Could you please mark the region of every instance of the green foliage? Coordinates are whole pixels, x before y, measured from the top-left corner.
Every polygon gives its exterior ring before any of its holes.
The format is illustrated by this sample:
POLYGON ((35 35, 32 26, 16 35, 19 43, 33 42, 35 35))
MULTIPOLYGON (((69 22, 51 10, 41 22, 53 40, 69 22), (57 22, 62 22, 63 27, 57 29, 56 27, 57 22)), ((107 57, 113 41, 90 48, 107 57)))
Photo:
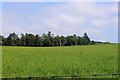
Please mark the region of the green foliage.
POLYGON ((2 47, 0 45, 0 78, 2 78, 2 47))
POLYGON ((2 39, 4 38, 1 34, 0 36, 0 45, 2 45, 2 39))
MULTIPOLYGON (((116 44, 111 44, 107 45, 106 44, 102 45, 96 45, 82 46, 56 47, 9 47, 3 46, 2 49, 3 53, 2 54, 2 66, 3 70, 2 75, 4 77, 10 78, 14 77, 31 77, 50 76, 68 76, 87 77, 93 77, 91 76, 81 76, 79 75, 100 74, 113 74, 118 72, 118 45, 116 44)), ((111 75, 109 76, 100 76, 103 77, 112 77, 111 75)))
POLYGON ((86 45, 90 44, 90 39, 87 34, 88 33, 84 33, 84 34, 82 38, 82 44, 86 45))
POLYGON ((55 36, 49 31, 46 35, 45 33, 41 36, 37 35, 39 34, 36 35, 27 33, 25 34, 21 34, 21 37, 18 37, 18 35, 14 33, 8 34, 10 35, 6 38, 5 38, 1 36, 0 37, 1 38, 4 40, 0 41, 0 44, 6 46, 35 46, 37 47, 42 46, 46 47, 44 46, 67 46, 82 45, 89 45, 90 43, 90 39, 87 34, 88 33, 84 33, 84 36, 82 37, 76 35, 76 34, 68 36, 64 37, 66 36, 58 36, 60 35, 55 36))
POLYGON ((18 44, 19 38, 17 34, 13 33, 12 33, 7 37, 6 41, 6 45, 11 46, 16 46, 18 44))

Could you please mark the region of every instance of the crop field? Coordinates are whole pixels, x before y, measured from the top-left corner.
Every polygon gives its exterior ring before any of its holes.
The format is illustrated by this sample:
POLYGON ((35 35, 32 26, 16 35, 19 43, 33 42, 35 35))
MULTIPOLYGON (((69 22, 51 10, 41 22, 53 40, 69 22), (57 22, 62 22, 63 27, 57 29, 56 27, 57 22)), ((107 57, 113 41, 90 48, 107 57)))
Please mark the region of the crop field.
POLYGON ((118 77, 111 74, 117 74, 118 72, 118 45, 116 44, 105 44, 103 45, 94 45, 82 46, 56 47, 15 47, 3 46, 2 49, 2 77, 4 78, 8 77, 6 78, 25 77, 32 77, 51 76, 69 76, 86 77, 96 77, 94 76, 87 76, 90 75, 103 75, 98 77, 118 77), (110 74, 108 75, 104 75, 105 74, 110 74))

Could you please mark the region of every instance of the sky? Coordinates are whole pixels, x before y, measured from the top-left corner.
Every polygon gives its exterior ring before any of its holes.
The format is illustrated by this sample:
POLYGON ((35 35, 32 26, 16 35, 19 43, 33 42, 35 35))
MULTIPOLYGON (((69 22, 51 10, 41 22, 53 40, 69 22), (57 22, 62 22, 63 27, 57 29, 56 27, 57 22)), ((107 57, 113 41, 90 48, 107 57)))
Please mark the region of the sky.
POLYGON ((3 2, 118 2, 120 0, 0 0, 3 2))
POLYGON ((91 40, 104 41, 114 42, 118 42, 118 3, 116 2, 3 2, 2 5, 2 16, 1 15, 2 19, 2 35, 7 36, 9 35, 7 34, 14 32, 20 35, 20 34, 25 33, 29 33, 43 35, 41 34, 46 33, 49 31, 56 35, 64 35, 64 36, 76 34, 79 36, 84 36, 82 35, 86 32, 91 39, 91 40))

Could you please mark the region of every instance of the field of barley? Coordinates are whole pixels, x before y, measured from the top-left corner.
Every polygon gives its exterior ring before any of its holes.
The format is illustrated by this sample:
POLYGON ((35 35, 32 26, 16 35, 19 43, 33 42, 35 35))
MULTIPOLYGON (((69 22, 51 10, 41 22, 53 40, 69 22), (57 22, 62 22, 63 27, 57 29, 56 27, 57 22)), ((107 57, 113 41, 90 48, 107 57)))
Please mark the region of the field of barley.
POLYGON ((103 45, 97 45, 79 46, 74 46, 56 47, 15 47, 3 46, 2 49, 2 77, 5 78, 14 78, 18 77, 22 78, 27 77, 32 77, 49 76, 68 76, 87 77, 93 77, 87 75, 103 75, 99 77, 116 77, 111 74, 117 74, 118 70, 118 45, 116 44, 105 44, 103 45), (108 74, 110 75, 105 75, 103 74, 108 74), (82 76, 83 75, 85 76, 82 76))

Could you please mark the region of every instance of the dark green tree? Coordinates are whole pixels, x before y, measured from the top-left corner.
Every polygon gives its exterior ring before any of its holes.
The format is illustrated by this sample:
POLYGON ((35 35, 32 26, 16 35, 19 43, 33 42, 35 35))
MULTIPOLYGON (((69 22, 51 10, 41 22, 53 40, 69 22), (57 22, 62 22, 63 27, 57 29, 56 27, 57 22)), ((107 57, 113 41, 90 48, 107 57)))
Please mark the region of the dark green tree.
POLYGON ((41 40, 38 34, 35 36, 35 39, 34 46, 38 46, 36 47, 41 46, 41 40))
POLYGON ((19 38, 17 34, 13 33, 9 34, 9 35, 6 40, 7 40, 6 43, 8 46, 16 46, 18 44, 18 40, 19 38))
POLYGON ((55 41, 53 41, 54 45, 55 46, 60 46, 60 38, 58 34, 57 36, 55 36, 53 40, 55 41))
POLYGON ((0 46, 4 45, 3 44, 3 41, 2 40, 3 36, 1 34, 0 36, 0 46))
POLYGON ((50 30, 47 35, 45 34, 42 35, 42 46, 54 46, 54 38, 51 33, 50 30))
POLYGON ((78 45, 77 44, 78 39, 77 41, 78 37, 74 34, 73 36, 68 36, 66 37, 67 41, 67 44, 66 45, 70 46, 74 45, 78 45))
POLYGON ((49 46, 50 42, 49 44, 48 36, 44 33, 43 34, 41 37, 42 42, 42 46, 49 46))
POLYGON ((27 34, 27 32, 25 36, 26 38, 25 42, 26 40, 26 46, 34 46, 35 38, 36 37, 32 34, 27 34))
POLYGON ((47 36, 48 36, 47 40, 48 38, 47 42, 48 40, 48 46, 54 46, 54 37, 52 33, 50 32, 52 31, 49 31, 47 36))
POLYGON ((82 44, 85 45, 91 44, 90 43, 90 39, 87 34, 88 33, 84 33, 82 40, 82 44))
POLYGON ((82 45, 82 38, 78 36, 77 43, 77 45, 82 45))
POLYGON ((60 46, 64 46, 67 42, 66 38, 63 36, 61 36, 60 39, 60 46))
POLYGON ((26 44, 26 38, 24 34, 21 34, 21 46, 25 46, 26 44))
POLYGON ((58 36, 53 36, 55 35, 50 32, 52 31, 50 31, 46 34, 42 33, 44 34, 41 36, 37 35, 39 34, 35 35, 26 33, 27 34, 21 34, 21 35, 20 39, 17 34, 13 33, 9 34, 9 35, 6 39, 5 37, 0 35, 0 45, 11 46, 38 46, 36 47, 41 46, 66 46, 81 45, 87 45, 92 44, 101 43, 103 42, 90 41, 90 39, 87 34, 88 33, 84 33, 83 37, 77 36, 76 34, 72 35, 66 37, 57 35, 58 36))

